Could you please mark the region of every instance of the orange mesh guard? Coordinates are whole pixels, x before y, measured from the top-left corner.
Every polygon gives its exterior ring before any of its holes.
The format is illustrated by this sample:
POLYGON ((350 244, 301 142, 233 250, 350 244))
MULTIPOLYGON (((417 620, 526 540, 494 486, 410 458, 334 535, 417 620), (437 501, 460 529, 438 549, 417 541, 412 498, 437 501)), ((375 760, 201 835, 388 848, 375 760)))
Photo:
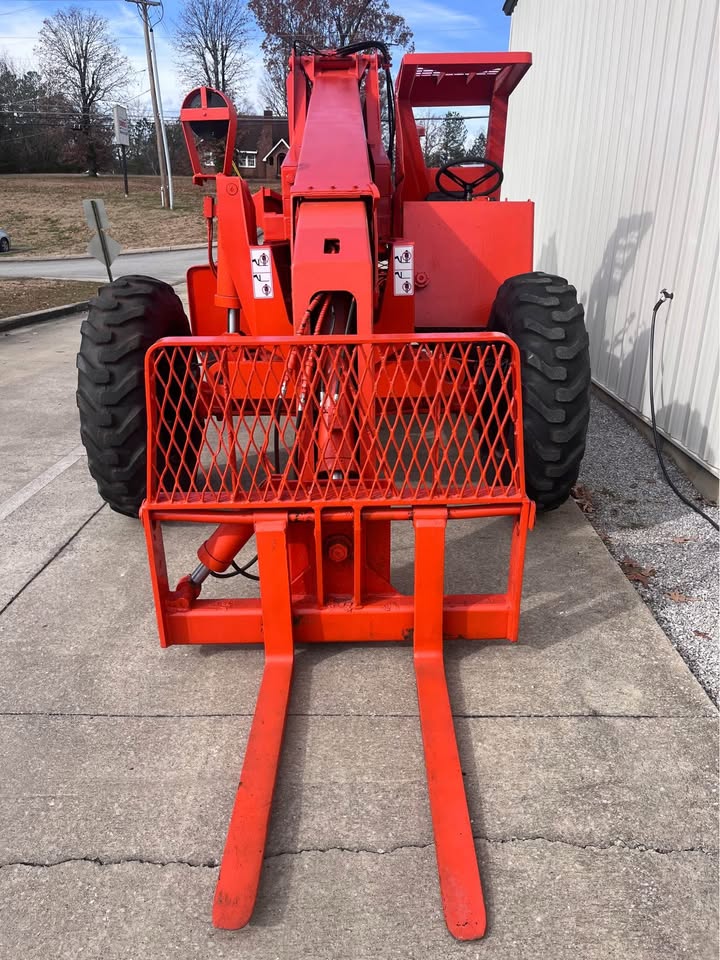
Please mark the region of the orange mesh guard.
POLYGON ((249 921, 256 897, 290 688, 295 642, 412 640, 443 909, 449 930, 459 939, 475 939, 485 932, 485 911, 443 666, 444 639, 517 639, 525 540, 535 512, 524 488, 519 354, 516 345, 503 335, 485 334, 255 339, 238 336, 162 340, 148 351, 146 365, 148 424, 148 497, 142 509, 162 645, 201 643, 264 643, 266 665, 221 868, 213 916, 216 926, 238 928, 249 921), (445 535, 448 518, 512 516, 509 574, 504 594, 445 595, 443 586, 445 535), (224 569, 254 532, 259 560, 260 598, 204 599, 198 582, 185 576, 173 591, 168 583, 161 523, 175 520, 221 524, 199 552, 215 570, 224 569), (410 520, 415 532, 415 596, 401 595, 391 584, 390 523, 410 520))
POLYGON ((285 506, 343 505, 356 510, 364 505, 478 504, 516 503, 524 498, 516 346, 508 339, 483 334, 461 340, 430 337, 360 341, 341 337, 265 342, 244 337, 162 341, 149 352, 147 372, 150 431, 149 507, 241 509, 285 506))

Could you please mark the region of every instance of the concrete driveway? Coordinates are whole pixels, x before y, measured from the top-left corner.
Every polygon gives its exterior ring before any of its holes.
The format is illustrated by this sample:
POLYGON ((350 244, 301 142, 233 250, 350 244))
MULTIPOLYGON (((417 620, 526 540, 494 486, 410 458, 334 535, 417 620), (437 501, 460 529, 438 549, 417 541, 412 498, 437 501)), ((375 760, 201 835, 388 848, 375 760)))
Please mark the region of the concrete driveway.
MULTIPOLYGON (((155 252, 121 254, 112 265, 113 275, 117 277, 130 274, 144 274, 172 283, 184 280, 187 269, 194 264, 205 263, 207 259, 206 247, 201 246, 190 250, 170 250, 155 252)), ((28 277, 107 281, 107 275, 104 265, 90 257, 41 260, 0 260, 0 280, 7 278, 28 277)))
MULTIPOLYGON (((262 884, 252 924, 241 932, 216 931, 209 922, 213 890, 262 667, 261 651, 218 647, 158 649, 141 527, 102 507, 81 454, 73 392, 79 318, 69 318, 0 337, 1 452, 0 547, 0 956, 1 960, 199 958, 486 960, 711 960, 717 957, 717 713, 583 517, 572 504, 540 520, 530 537, 520 644, 451 644, 447 654, 449 682, 489 915, 488 936, 477 943, 457 944, 445 930, 439 898, 410 650, 400 645, 326 647, 300 651, 262 884)), ((501 520, 488 525, 450 524, 450 582, 459 590, 477 577, 489 586, 502 571, 501 520)), ((171 530, 175 575, 192 566, 199 533, 185 524, 171 530)), ((399 537, 398 576, 408 576, 412 544, 399 537)))

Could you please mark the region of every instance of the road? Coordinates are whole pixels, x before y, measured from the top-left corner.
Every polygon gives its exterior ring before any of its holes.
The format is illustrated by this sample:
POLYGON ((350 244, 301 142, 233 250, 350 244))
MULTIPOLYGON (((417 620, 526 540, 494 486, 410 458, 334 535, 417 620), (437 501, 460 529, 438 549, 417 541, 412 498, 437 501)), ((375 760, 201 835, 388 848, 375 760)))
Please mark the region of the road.
MULTIPOLYGON (((142 527, 102 506, 79 445, 74 360, 81 318, 76 316, 0 335, 0 809, 0 960, 132 960, 137 958, 291 960, 717 960, 717 712, 579 510, 572 503, 540 518, 529 538, 520 643, 448 643, 446 663, 473 828, 489 911, 488 934, 482 943, 458 944, 446 931, 442 918, 410 648, 403 644, 316 644, 299 652, 262 883, 252 923, 240 932, 215 931, 209 924, 213 889, 263 666, 261 650, 212 646, 159 649, 142 527)), ((505 576, 503 519, 449 523, 447 580, 454 592, 498 588, 505 576)), ((191 524, 165 524, 172 582, 196 564, 195 549, 204 536, 191 524)), ((399 523, 393 542, 393 577, 412 584, 412 532, 399 523)), ((207 588, 248 596, 254 585, 218 580, 207 588)))
MULTIPOLYGON (((188 250, 171 250, 158 252, 121 254, 112 265, 113 276, 143 274, 173 283, 183 280, 188 268, 194 264, 206 262, 207 254, 205 246, 188 250)), ((95 259, 79 258, 40 260, 0 260, 0 279, 24 277, 103 281, 108 278, 104 266, 95 259)))

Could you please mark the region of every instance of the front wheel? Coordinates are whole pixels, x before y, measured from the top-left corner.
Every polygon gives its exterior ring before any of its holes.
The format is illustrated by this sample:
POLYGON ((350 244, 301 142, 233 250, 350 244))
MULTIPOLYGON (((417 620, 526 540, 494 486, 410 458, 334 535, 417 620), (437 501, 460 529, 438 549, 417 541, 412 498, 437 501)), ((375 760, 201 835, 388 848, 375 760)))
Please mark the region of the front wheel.
POLYGON ((563 278, 540 272, 533 272, 509 278, 500 287, 491 312, 490 329, 507 334, 520 347, 526 489, 541 511, 554 509, 567 500, 577 479, 584 452, 590 411, 590 362, 583 307, 578 303, 576 289, 563 278))
MULTIPOLYGON (((157 279, 141 276, 125 276, 102 287, 90 303, 88 316, 81 326, 81 344, 77 359, 78 375, 77 403, 80 415, 81 438, 87 452, 89 470, 96 482, 101 497, 115 511, 135 518, 146 495, 147 433, 144 362, 147 349, 160 338, 190 336, 189 324, 181 303, 171 286, 157 279)), ((182 408, 179 413, 190 423, 189 411, 182 408)))

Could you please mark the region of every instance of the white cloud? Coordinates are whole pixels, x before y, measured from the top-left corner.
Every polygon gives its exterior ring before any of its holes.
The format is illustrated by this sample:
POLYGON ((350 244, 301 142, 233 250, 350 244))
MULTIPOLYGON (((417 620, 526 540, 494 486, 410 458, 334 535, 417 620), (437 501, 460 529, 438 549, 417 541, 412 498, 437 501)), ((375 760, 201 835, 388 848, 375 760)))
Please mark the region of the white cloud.
POLYGON ((440 26, 477 27, 485 28, 486 25, 482 19, 476 15, 449 8, 446 4, 435 3, 430 0, 411 0, 401 6, 401 13, 410 24, 425 27, 436 28, 440 26))

